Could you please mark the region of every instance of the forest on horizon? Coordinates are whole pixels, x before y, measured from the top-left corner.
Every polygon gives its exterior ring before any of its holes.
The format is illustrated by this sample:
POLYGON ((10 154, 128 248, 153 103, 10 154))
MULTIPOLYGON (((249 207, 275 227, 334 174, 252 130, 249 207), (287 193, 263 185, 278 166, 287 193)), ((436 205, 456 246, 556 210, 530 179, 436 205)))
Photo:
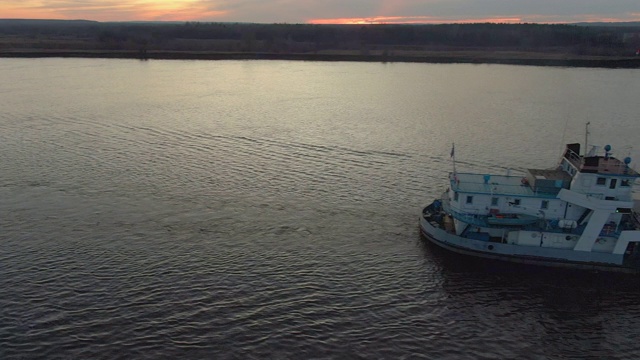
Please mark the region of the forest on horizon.
POLYGON ((466 24, 410 25, 373 24, 364 25, 261 24, 247 23, 164 22, 111 22, 44 20, 18 20, 6 19, 0 21, 0 52, 34 50, 74 50, 78 51, 123 50, 144 52, 151 51, 177 51, 234 53, 243 52, 317 54, 326 54, 347 52, 365 55, 375 53, 389 55, 409 55, 427 51, 432 52, 461 51, 506 51, 571 54, 581 56, 634 56, 640 47, 640 23, 616 24, 566 24, 562 25, 538 24, 500 24, 488 23, 466 24))

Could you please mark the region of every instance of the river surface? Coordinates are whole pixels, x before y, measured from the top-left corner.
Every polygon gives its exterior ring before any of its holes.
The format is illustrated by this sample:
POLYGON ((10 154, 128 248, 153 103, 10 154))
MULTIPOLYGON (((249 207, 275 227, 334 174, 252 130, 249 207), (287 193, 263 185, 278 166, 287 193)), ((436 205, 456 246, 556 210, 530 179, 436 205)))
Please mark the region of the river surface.
POLYGON ((565 143, 585 141, 585 122, 591 122, 589 144, 612 144, 614 154, 640 159, 639 70, 578 69, 488 65, 294 62, 286 61, 154 61, 79 59, 0 59, 0 359, 175 359, 180 358, 273 359, 396 359, 636 359, 640 357, 640 281, 630 277, 510 267, 458 258, 425 244, 417 231, 420 208, 443 190, 451 166, 450 149, 455 141, 456 170, 501 173, 534 167, 553 168, 565 143))

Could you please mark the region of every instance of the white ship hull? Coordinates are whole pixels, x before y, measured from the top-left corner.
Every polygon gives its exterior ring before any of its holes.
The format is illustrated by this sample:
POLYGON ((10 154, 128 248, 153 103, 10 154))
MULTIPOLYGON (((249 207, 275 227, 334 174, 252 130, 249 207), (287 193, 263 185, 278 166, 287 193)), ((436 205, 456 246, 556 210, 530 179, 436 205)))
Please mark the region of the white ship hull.
POLYGON ((470 256, 516 263, 552 267, 581 269, 599 271, 609 271, 629 273, 640 273, 639 269, 623 265, 625 256, 605 253, 579 252, 571 250, 516 245, 490 242, 462 237, 433 225, 422 216, 420 222, 421 235, 432 243, 445 249, 456 253, 470 256))

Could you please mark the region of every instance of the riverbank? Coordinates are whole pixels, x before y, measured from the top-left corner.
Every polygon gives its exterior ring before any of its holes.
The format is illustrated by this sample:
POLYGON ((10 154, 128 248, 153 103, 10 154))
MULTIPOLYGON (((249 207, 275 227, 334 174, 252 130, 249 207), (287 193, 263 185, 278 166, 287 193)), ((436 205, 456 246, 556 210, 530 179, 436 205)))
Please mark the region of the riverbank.
POLYGON ((45 57, 123 58, 150 60, 156 59, 205 60, 272 60, 455 63, 616 68, 640 68, 640 34, 640 26, 597 26, 518 24, 366 25, 259 24, 241 23, 106 23, 83 21, 0 20, 0 57, 40 58, 45 57))
POLYGON ((582 56, 552 53, 535 53, 504 51, 432 51, 405 53, 393 53, 381 52, 364 54, 353 51, 306 53, 234 52, 190 51, 146 51, 124 50, 29 50, 22 49, 0 51, 0 57, 9 58, 111 58, 153 60, 278 60, 384 62, 448 63, 501 64, 543 66, 580 67, 615 68, 640 68, 640 56, 629 57, 605 56, 582 56))

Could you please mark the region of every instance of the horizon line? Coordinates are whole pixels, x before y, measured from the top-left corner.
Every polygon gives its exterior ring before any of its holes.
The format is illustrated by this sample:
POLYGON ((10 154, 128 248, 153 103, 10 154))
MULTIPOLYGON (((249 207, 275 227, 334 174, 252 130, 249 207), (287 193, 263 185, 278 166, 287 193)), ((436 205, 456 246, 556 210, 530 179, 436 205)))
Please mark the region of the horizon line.
POLYGON ((243 21, 176 20, 94 20, 81 18, 73 19, 51 18, 0 18, 0 21, 69 21, 67 22, 81 21, 99 23, 215 23, 276 25, 280 24, 303 25, 409 25, 436 25, 459 24, 488 24, 521 25, 528 24, 551 25, 591 23, 604 23, 608 24, 627 23, 640 23, 640 20, 626 20, 612 19, 571 21, 525 21, 520 18, 497 18, 475 19, 461 19, 448 21, 444 20, 436 20, 394 21, 394 19, 400 17, 377 17, 373 18, 353 18, 313 19, 302 22, 267 22, 243 21))

